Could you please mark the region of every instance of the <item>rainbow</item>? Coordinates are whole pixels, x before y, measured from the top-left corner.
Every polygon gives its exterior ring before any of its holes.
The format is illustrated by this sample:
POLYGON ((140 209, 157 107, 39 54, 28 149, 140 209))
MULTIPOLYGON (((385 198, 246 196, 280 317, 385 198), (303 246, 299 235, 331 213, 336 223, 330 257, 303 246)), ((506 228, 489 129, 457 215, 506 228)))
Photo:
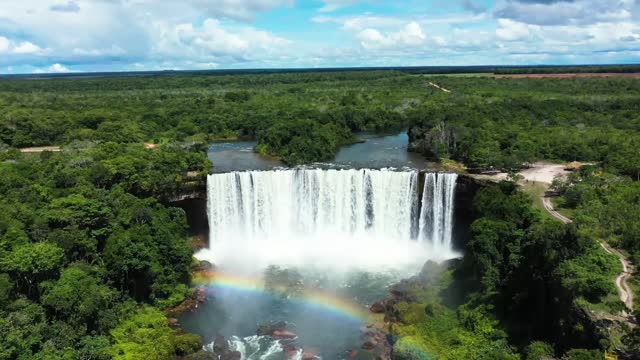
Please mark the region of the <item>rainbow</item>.
MULTIPOLYGON (((301 294, 295 296, 292 300, 301 302, 306 305, 322 311, 326 311, 343 318, 357 322, 366 322, 370 320, 370 313, 363 306, 356 303, 348 301, 333 294, 317 290, 306 290, 301 294)), ((200 272, 193 275, 192 282, 194 286, 201 286, 213 288, 222 288, 262 294, 268 293, 264 288, 262 279, 244 277, 232 274, 217 272, 200 272)))

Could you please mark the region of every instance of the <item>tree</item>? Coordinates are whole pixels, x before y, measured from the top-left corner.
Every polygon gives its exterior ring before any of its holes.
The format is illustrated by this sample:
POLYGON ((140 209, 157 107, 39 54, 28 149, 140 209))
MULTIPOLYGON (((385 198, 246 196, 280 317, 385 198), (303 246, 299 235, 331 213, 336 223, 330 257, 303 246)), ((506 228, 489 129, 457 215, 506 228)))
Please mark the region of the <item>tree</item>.
POLYGON ((57 277, 58 273, 64 262, 64 252, 58 247, 52 243, 40 243, 23 245, 16 248, 7 256, 3 258, 0 264, 16 281, 19 288, 29 295, 36 296, 40 282, 57 277))
POLYGON ((66 321, 71 324, 82 325, 86 326, 89 330, 96 329, 99 312, 109 309, 117 299, 116 291, 100 283, 91 273, 93 269, 87 265, 83 264, 77 264, 64 270, 57 281, 48 283, 43 285, 44 291, 42 298, 42 304, 53 311, 55 317, 66 321))
POLYGON ((555 351, 551 345, 547 343, 539 341, 534 341, 526 347, 525 352, 525 360, 542 360, 553 359, 555 355, 555 351))
POLYGON ((159 311, 153 307, 143 306, 135 314, 124 320, 115 328, 110 332, 114 340, 114 344, 111 349, 111 354, 114 360, 135 360, 139 359, 160 360, 164 360, 169 358, 173 355, 175 351, 172 339, 174 332, 169 326, 166 317, 159 311))

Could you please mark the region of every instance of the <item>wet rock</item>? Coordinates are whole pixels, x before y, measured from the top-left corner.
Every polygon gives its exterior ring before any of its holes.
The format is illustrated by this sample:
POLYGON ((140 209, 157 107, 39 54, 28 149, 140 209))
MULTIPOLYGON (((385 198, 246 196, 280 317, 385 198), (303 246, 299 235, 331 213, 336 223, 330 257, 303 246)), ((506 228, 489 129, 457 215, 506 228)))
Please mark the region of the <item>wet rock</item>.
POLYGON ((202 249, 207 248, 208 244, 207 243, 207 239, 206 235, 201 234, 192 237, 190 242, 191 248, 192 248, 194 252, 196 252, 202 249))
POLYGON ((377 345, 371 342, 372 341, 367 341, 362 345, 362 349, 367 350, 373 350, 376 346, 377 345))
POLYGON ((196 272, 213 272, 216 270, 216 266, 210 262, 205 260, 200 260, 197 266, 194 270, 196 272))
POLYGON ((283 321, 279 321, 281 322, 276 322, 268 324, 260 325, 256 331, 257 336, 273 336, 276 331, 282 332, 287 331, 288 331, 288 323, 283 321))
POLYGON ((222 354, 230 351, 229 346, 224 336, 219 335, 215 337, 214 341, 214 345, 213 347, 214 353, 218 354, 222 354))
POLYGON ((316 354, 309 352, 304 352, 302 355, 302 360, 310 360, 319 359, 319 358, 316 354))
POLYGON ((210 352, 202 350, 192 354, 188 355, 184 357, 182 357, 182 360, 219 360, 219 359, 217 355, 211 352, 210 352))
POLYGON ((384 313, 386 308, 384 303, 382 302, 376 302, 370 306, 370 311, 373 313, 378 313, 376 314, 383 313, 384 313))
POLYGON ((229 344, 226 340, 224 336, 216 336, 214 340, 213 350, 213 354, 216 356, 215 359, 222 360, 241 360, 242 355, 239 351, 231 350, 229 344))
POLYGON ((272 335, 273 337, 283 339, 292 339, 297 338, 297 334, 287 330, 275 330, 272 335))
POLYGON ((206 290, 204 287, 193 288, 191 295, 186 298, 182 303, 173 308, 168 311, 168 315, 173 317, 177 315, 182 313, 191 312, 198 308, 198 306, 206 301, 207 297, 206 290))
POLYGON ((290 346, 285 347, 284 351, 286 356, 288 359, 291 358, 295 357, 301 349, 298 348, 290 345, 290 346))

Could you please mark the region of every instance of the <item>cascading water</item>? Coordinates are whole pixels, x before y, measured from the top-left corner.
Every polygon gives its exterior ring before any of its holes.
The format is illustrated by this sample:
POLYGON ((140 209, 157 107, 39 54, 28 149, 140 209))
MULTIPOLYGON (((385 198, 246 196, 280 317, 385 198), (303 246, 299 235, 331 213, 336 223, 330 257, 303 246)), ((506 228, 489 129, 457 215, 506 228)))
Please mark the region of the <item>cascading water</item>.
POLYGON ((419 242, 429 242, 436 250, 447 250, 452 248, 453 213, 454 205, 454 195, 457 178, 457 174, 441 173, 426 173, 425 178, 423 192, 419 225, 419 242))
POLYGON ((456 174, 426 174, 422 201, 418 200, 418 171, 373 170, 296 169, 286 170, 235 172, 210 175, 208 179, 208 204, 211 251, 226 262, 240 256, 237 262, 245 262, 251 258, 250 265, 290 264, 294 265, 329 262, 330 266, 353 265, 362 267, 401 264, 412 260, 439 259, 450 257, 453 210, 453 197, 456 180, 456 174))

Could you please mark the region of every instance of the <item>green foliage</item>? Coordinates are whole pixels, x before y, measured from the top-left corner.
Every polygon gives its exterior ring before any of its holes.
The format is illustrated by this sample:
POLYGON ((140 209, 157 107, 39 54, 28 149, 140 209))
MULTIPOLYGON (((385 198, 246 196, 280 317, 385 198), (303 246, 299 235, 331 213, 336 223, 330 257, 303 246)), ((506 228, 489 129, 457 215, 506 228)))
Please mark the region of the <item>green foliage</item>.
POLYGON ((173 336, 173 343, 175 351, 177 355, 186 355, 194 353, 201 349, 203 345, 201 337, 197 335, 191 334, 177 334, 173 336))
POLYGON ((29 359, 41 349, 48 333, 49 326, 46 319, 45 310, 39 305, 21 298, 9 305, 6 309, 6 313, 0 319, 0 334, 4 334, 0 340, 0 359, 14 359, 25 360, 29 359))
POLYGON ((41 301, 44 306, 50 308, 57 318, 78 326, 85 323, 90 328, 95 328, 101 311, 107 310, 112 307, 117 298, 117 294, 115 290, 105 285, 101 284, 91 273, 93 269, 87 265, 79 264, 66 268, 57 281, 44 284, 44 292, 41 301))
POLYGON ((538 341, 534 341, 526 347, 524 352, 525 356, 524 360, 542 360, 554 358, 555 354, 553 347, 549 344, 544 342, 538 341))
MULTIPOLYGON (((503 182, 480 190, 473 200, 477 218, 471 225, 471 235, 465 259, 465 270, 480 280, 482 287, 477 302, 493 304, 492 311, 503 323, 511 338, 518 343, 527 344, 534 340, 546 340, 558 344, 561 349, 569 345, 587 343, 598 347, 597 339, 587 339, 588 334, 578 329, 584 329, 583 318, 574 314, 574 299, 586 299, 593 303, 603 302, 615 293, 613 280, 619 271, 619 264, 614 256, 605 253, 588 233, 578 232, 576 228, 553 220, 544 220, 533 210, 530 198, 518 190, 514 183, 503 182), (565 338, 560 339, 554 334, 564 334, 565 338)), ((474 324, 474 318, 467 315, 460 309, 462 323, 474 324)), ((465 325, 477 331, 473 326, 465 325)))
POLYGON ((110 332, 114 340, 114 344, 110 350, 114 360, 123 360, 146 359, 161 360, 170 358, 175 352, 173 341, 174 331, 169 326, 166 317, 160 312, 154 308, 145 306, 140 309, 130 317, 124 320, 115 328, 110 332))
POLYGON ((413 304, 401 303, 396 308, 401 317, 402 325, 394 326, 394 334, 400 337, 394 348, 394 354, 398 353, 400 359, 413 360, 444 359, 458 359, 462 358, 481 359, 520 359, 518 355, 509 347, 506 334, 500 330, 498 322, 482 308, 474 308, 470 306, 462 307, 457 313, 437 303, 423 304, 413 304))
POLYGON ((583 297, 591 302, 598 302, 606 295, 616 292, 615 286, 612 280, 616 278, 620 271, 620 266, 619 261, 616 256, 606 253, 600 248, 594 246, 584 254, 575 258, 567 260, 560 264, 556 271, 564 286, 578 296, 583 297))
POLYGON ((640 163, 637 151, 640 140, 640 120, 638 116, 640 92, 638 82, 631 79, 619 78, 611 81, 600 79, 576 79, 559 81, 555 79, 495 79, 490 77, 478 78, 441 77, 433 80, 446 88, 454 90, 455 96, 450 96, 444 101, 426 102, 408 114, 415 125, 410 131, 413 149, 436 159, 451 158, 464 162, 470 168, 520 168, 525 164, 540 159, 574 161, 601 161, 616 171, 640 179, 640 163))
POLYGON ((260 137, 260 141, 256 149, 260 154, 280 157, 289 164, 294 165, 317 161, 332 159, 335 155, 340 146, 353 142, 353 136, 349 130, 334 124, 329 124, 321 125, 311 120, 299 120, 290 122, 276 124, 265 131, 260 137))
MULTIPOLYGON (((136 311, 135 300, 165 308, 177 305, 189 292, 188 286, 192 254, 187 238, 185 213, 179 209, 168 208, 159 202, 185 189, 187 170, 205 174, 209 167, 205 154, 169 144, 153 150, 146 149, 140 144, 89 144, 79 150, 72 149, 45 156, 23 156, 16 153, 14 161, 0 163, 0 334, 0 359, 112 359, 112 338, 110 331, 136 311), (119 178, 129 159, 136 164, 126 178, 119 178)), ((193 337, 160 338, 173 350, 175 340, 181 355, 196 350, 193 337)))
POLYGON ((562 358, 562 360, 604 360, 604 354, 600 351, 596 350, 576 349, 572 349, 565 354, 562 358))

